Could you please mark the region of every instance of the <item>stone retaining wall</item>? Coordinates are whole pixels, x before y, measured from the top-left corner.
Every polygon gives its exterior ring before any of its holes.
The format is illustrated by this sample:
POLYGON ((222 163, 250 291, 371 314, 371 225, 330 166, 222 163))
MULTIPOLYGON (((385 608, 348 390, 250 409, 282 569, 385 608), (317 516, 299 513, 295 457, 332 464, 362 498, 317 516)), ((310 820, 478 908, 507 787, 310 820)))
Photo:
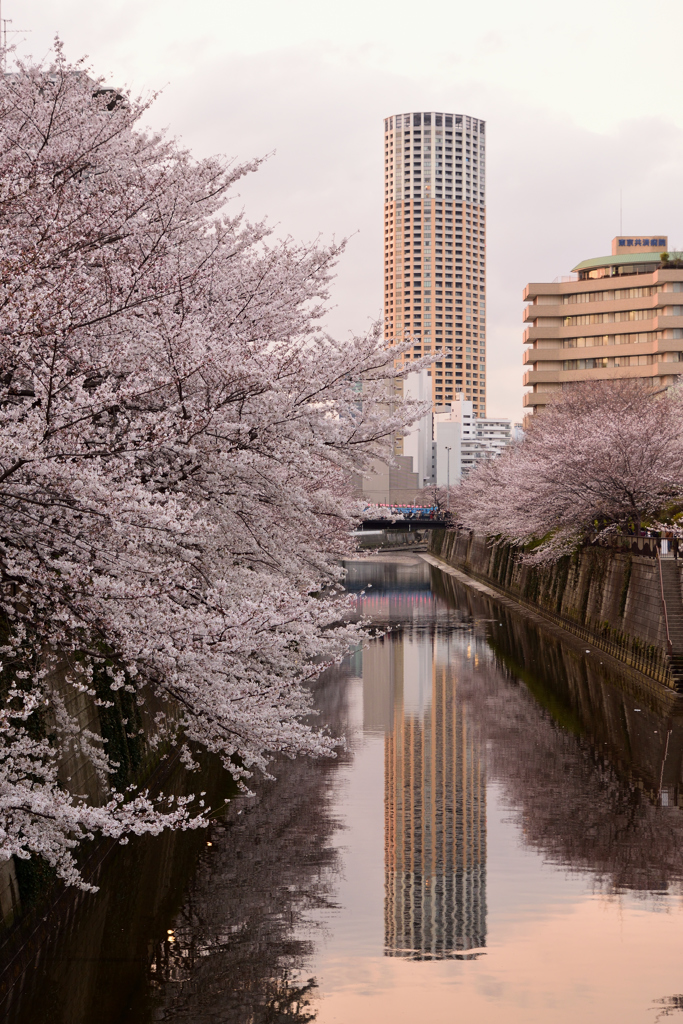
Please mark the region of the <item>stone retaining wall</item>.
POLYGON ((587 641, 680 692, 683 687, 673 672, 667 649, 666 628, 660 590, 659 568, 655 558, 628 550, 596 546, 588 546, 550 566, 537 566, 521 563, 519 548, 512 544, 494 541, 463 530, 434 530, 430 539, 430 551, 436 556, 540 611, 587 641))
MULTIPOLYGON (((93 684, 99 696, 107 700, 111 707, 99 706, 92 694, 79 692, 65 681, 66 666, 60 664, 48 677, 48 683, 58 694, 79 730, 101 736, 112 761, 118 766, 111 778, 112 786, 120 791, 129 784, 146 785, 170 748, 168 740, 159 735, 156 713, 162 711, 172 719, 178 711, 170 702, 162 704, 150 693, 142 706, 137 705, 136 696, 123 689, 111 691, 106 675, 96 676, 93 684)), ((44 898, 54 884, 54 871, 45 871, 45 864, 35 855, 28 861, 17 862, 14 858, 0 862, 0 949, 8 931, 19 923, 25 913, 44 898)), ((91 761, 74 744, 59 764, 59 779, 62 786, 72 793, 86 796, 91 804, 97 806, 109 799, 109 788, 101 782, 91 761)))

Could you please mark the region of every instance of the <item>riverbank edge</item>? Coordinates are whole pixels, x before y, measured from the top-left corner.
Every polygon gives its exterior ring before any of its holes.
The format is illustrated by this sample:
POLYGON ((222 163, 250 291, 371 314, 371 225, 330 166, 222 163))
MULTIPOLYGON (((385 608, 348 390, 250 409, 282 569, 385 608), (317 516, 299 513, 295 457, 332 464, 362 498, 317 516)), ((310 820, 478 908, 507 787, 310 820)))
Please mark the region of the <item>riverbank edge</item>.
MULTIPOLYGON (((0 1007, 4 1003, 15 984, 20 981, 25 970, 39 955, 43 945, 60 923, 69 922, 89 894, 80 888, 66 885, 56 878, 40 900, 8 925, 0 926, 0 1007)), ((180 765, 180 748, 167 746, 154 759, 140 775, 145 778, 146 786, 153 798, 180 765)), ((95 838, 81 865, 81 873, 85 882, 96 885, 105 862, 119 847, 119 841, 100 835, 95 838)))
POLYGON ((486 577, 471 570, 456 567, 431 552, 416 552, 419 557, 438 570, 453 577, 470 589, 503 605, 519 615, 531 621, 585 658, 587 652, 585 646, 586 641, 599 649, 603 658, 620 673, 630 693, 660 713, 678 715, 683 713, 683 694, 676 692, 673 688, 637 668, 622 658, 616 657, 584 629, 582 634, 566 626, 545 610, 502 589, 486 577))
POLYGON ((674 691, 683 692, 683 597, 680 565, 671 558, 661 562, 649 541, 635 550, 622 548, 620 537, 616 545, 587 544, 549 564, 531 564, 522 557, 525 549, 501 538, 486 537, 461 528, 433 530, 428 551, 444 561, 489 584, 522 604, 533 608, 565 629, 674 691), (676 627, 673 633, 673 652, 668 645, 669 621, 676 627), (662 594, 662 587, 668 588, 668 617, 662 594))

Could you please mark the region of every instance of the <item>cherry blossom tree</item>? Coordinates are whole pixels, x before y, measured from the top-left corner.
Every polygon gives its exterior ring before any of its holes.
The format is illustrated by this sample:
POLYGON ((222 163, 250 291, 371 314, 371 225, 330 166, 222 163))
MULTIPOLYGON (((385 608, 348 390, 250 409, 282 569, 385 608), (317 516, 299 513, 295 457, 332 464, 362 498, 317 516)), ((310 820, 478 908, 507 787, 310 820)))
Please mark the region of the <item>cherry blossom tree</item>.
POLYGON ((507 450, 500 458, 485 463, 467 477, 457 497, 458 518, 464 525, 491 536, 500 536, 521 544, 544 541, 534 549, 533 559, 555 558, 583 541, 589 534, 599 536, 616 531, 640 530, 643 524, 679 513, 683 496, 683 423, 680 392, 666 392, 639 378, 579 383, 567 388, 533 420, 524 442, 507 450))
POLYGON ((141 129, 149 104, 111 91, 82 65, 69 65, 58 43, 50 65, 22 64, 0 81, 0 539, 3 704, 0 725, 0 856, 42 854, 67 881, 82 885, 72 850, 95 831, 115 836, 202 823, 201 801, 180 806, 152 801, 147 794, 116 792, 110 779, 116 767, 100 730, 83 728, 72 710, 73 694, 84 694, 102 707, 122 688, 154 717, 156 739, 180 744, 189 770, 194 746, 216 753, 241 783, 278 753, 329 755, 336 740, 310 724, 308 680, 345 652, 359 627, 344 623, 340 560, 350 549, 350 528, 359 512, 346 483, 374 458, 389 458, 391 435, 425 412, 417 403, 387 403, 387 381, 403 372, 394 360, 406 347, 385 345, 379 327, 339 343, 321 328, 332 272, 343 247, 278 240, 227 207, 235 184, 259 164, 233 165, 219 159, 196 160, 171 139, 141 129), (60 782, 60 767, 74 751, 97 771, 104 796, 96 806, 60 782))

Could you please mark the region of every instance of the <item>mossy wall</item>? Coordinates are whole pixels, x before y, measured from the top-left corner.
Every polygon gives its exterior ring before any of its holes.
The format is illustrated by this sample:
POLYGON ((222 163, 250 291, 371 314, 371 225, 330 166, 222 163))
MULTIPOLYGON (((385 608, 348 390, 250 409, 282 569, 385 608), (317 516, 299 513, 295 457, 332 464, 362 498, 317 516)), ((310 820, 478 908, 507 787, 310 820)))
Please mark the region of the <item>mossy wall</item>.
MULTIPOLYGON (((59 666, 48 676, 48 683, 58 693, 70 715, 81 731, 88 731, 102 737, 107 752, 115 768, 104 785, 97 774, 91 761, 74 745, 59 762, 59 784, 69 792, 86 795, 91 804, 98 805, 109 799, 110 789, 122 790, 131 783, 144 784, 168 749, 168 743, 151 744, 150 739, 157 731, 155 716, 162 706, 152 698, 140 707, 134 694, 124 688, 112 691, 104 666, 94 674, 94 688, 99 698, 111 706, 98 705, 90 694, 81 692, 66 683, 66 666, 59 666)), ((45 898, 56 882, 56 872, 40 857, 34 856, 29 860, 12 859, 0 863, 0 935, 45 898)), ((36 718, 32 722, 36 735, 49 737, 51 728, 49 717, 36 718)), ((167 703, 163 707, 165 714, 173 716, 176 710, 167 703)))
POLYGON ((491 584, 519 600, 537 608, 577 634, 671 687, 676 688, 667 656, 666 631, 661 600, 658 566, 655 558, 605 547, 589 546, 550 565, 529 565, 520 560, 521 551, 513 544, 495 541, 464 530, 433 530, 430 540, 430 552, 452 565, 491 584))

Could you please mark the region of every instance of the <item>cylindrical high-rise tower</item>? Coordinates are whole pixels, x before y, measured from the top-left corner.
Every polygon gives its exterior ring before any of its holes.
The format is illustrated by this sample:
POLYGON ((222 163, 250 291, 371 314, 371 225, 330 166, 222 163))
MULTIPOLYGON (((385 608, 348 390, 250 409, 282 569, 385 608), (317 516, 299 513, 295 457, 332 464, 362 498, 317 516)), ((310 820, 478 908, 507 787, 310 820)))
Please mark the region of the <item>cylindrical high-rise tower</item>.
POLYGON ((435 406, 450 404, 458 391, 472 401, 476 415, 486 417, 485 288, 485 122, 470 116, 432 112, 397 114, 384 120, 385 144, 385 334, 391 339, 413 338, 412 359, 439 348, 450 351, 431 368, 433 399, 435 406))

